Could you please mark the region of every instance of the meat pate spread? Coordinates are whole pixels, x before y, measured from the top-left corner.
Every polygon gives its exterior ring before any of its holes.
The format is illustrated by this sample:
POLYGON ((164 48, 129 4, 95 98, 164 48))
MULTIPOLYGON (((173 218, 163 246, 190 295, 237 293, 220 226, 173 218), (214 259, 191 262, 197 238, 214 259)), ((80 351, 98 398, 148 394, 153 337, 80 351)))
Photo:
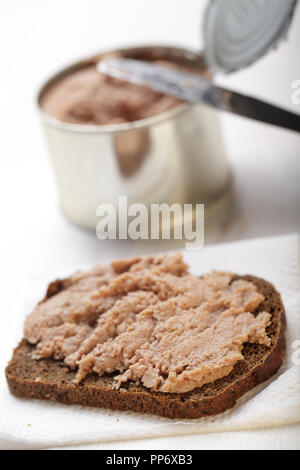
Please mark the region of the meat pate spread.
POLYGON ((154 391, 178 393, 186 392, 227 375, 232 371, 235 364, 243 358, 242 350, 245 342, 271 345, 266 331, 271 319, 270 313, 262 311, 257 315, 252 314, 264 299, 253 283, 243 280, 235 280, 233 274, 224 272, 213 272, 199 278, 189 274, 181 255, 170 255, 152 256, 115 261, 108 266, 97 266, 87 272, 77 273, 62 283, 63 289, 37 305, 25 322, 24 332, 27 340, 36 346, 33 358, 52 358, 62 360, 72 369, 77 369, 77 382, 83 380, 87 374, 94 373, 100 375, 118 372, 114 379, 116 389, 128 381, 135 381, 154 391))
MULTIPOLYGON (((57 81, 46 91, 41 100, 41 107, 47 114, 61 121, 77 124, 108 125, 126 123, 148 118, 165 112, 183 102, 178 99, 152 90, 146 87, 133 84, 101 74, 96 68, 96 62, 69 74, 57 81)), ((199 67, 176 64, 170 60, 155 59, 153 63, 164 67, 180 69, 208 77, 208 72, 199 67)))

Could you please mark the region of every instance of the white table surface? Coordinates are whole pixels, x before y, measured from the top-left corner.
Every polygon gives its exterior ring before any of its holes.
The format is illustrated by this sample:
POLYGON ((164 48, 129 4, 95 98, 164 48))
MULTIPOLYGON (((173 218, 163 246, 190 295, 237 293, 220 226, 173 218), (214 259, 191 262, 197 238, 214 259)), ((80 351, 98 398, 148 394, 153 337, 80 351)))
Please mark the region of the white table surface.
MULTIPOLYGON (((38 87, 48 76, 67 63, 99 50, 124 45, 153 43, 179 45, 196 49, 203 48, 200 30, 201 16, 206 2, 202 0, 163 0, 126 1, 122 0, 53 0, 47 3, 36 0, 0 0, 0 48, 2 64, 0 78, 0 130, 1 245, 0 279, 1 283, 0 346, 1 363, 7 361, 11 352, 6 349, 5 338, 10 328, 14 328, 14 312, 23 286, 30 273, 46 270, 59 270, 61 266, 69 265, 71 270, 79 265, 142 252, 172 248, 171 244, 107 241, 99 241, 94 233, 77 228, 64 219, 59 209, 55 181, 40 126, 34 100, 38 87)), ((299 231, 300 222, 300 135, 254 123, 244 119, 222 114, 225 144, 235 180, 235 204, 230 216, 209 238, 209 242, 218 242, 299 231)), ((281 47, 246 70, 227 77, 219 77, 218 82, 241 91, 267 99, 300 113, 300 107, 291 103, 292 82, 300 77, 299 45, 300 41, 300 7, 298 6, 289 38, 281 47)), ((289 446, 283 430, 276 438, 276 447, 289 446)), ((194 437, 185 445, 197 448, 203 445, 194 437)), ((220 439, 227 439, 223 436, 215 439, 216 447, 220 439)), ((145 442, 145 447, 153 445, 145 442)))

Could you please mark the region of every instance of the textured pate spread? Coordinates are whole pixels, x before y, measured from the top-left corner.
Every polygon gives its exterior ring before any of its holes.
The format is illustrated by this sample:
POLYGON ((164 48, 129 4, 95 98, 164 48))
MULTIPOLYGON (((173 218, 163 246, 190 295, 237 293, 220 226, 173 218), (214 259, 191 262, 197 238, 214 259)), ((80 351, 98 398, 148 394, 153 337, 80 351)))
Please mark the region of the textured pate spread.
MULTIPOLYGON (((99 58, 84 67, 71 73, 60 79, 46 90, 41 99, 41 108, 49 115, 61 121, 77 124, 91 124, 100 125, 119 124, 148 118, 165 112, 183 102, 178 99, 152 90, 146 87, 133 84, 99 73, 96 68, 99 58)), ((178 69, 203 76, 209 80, 210 74, 202 63, 188 61, 183 63, 174 61, 174 58, 168 60, 157 57, 149 60, 159 66, 178 69)), ((119 57, 118 53, 109 53, 105 57, 119 57)))
POLYGON ((245 342, 271 345, 265 329, 270 323, 271 315, 267 312, 253 313, 264 299, 253 283, 243 280, 234 280, 231 273, 213 272, 198 278, 188 273, 186 265, 179 254, 174 255, 150 256, 112 262, 110 266, 94 268, 87 272, 76 274, 63 282, 63 290, 38 304, 26 320, 24 330, 26 339, 36 346, 34 354, 35 359, 51 357, 64 360, 69 367, 78 368, 77 377, 78 382, 91 372, 101 375, 116 372, 115 379, 116 388, 126 381, 135 381, 154 391, 181 393, 214 381, 229 374, 237 362, 243 359, 242 350, 245 342))
POLYGON ((62 121, 78 124, 91 124, 102 125, 126 123, 147 118, 164 112, 181 103, 178 99, 157 92, 145 87, 132 84, 99 73, 94 65, 72 73, 59 81, 49 89, 42 100, 42 108, 48 114, 62 121))

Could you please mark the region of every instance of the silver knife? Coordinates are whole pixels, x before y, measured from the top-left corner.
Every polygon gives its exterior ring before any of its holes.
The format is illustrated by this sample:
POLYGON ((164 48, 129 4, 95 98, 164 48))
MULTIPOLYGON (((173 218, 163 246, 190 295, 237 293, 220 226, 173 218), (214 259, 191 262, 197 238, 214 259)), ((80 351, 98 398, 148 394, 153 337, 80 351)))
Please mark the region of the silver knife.
POLYGON ((173 96, 189 103, 203 103, 212 107, 252 119, 298 132, 300 131, 300 115, 295 114, 275 106, 252 97, 240 94, 233 91, 216 86, 211 82, 197 75, 156 65, 152 63, 138 60, 121 58, 101 60, 97 65, 98 71, 107 75, 117 78, 139 85, 146 86, 154 90, 164 94, 173 96))

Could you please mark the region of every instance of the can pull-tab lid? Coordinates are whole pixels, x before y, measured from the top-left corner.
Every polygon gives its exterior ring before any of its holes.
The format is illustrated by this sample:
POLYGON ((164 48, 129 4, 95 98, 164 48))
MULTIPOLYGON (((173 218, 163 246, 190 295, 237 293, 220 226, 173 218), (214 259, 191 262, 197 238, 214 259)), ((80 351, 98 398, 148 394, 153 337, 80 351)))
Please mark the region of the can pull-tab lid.
POLYGON ((206 45, 205 50, 206 61, 212 72, 231 72, 242 68, 253 62, 264 54, 270 49, 276 47, 285 36, 289 27, 297 0, 211 0, 206 11, 204 29, 206 45))

